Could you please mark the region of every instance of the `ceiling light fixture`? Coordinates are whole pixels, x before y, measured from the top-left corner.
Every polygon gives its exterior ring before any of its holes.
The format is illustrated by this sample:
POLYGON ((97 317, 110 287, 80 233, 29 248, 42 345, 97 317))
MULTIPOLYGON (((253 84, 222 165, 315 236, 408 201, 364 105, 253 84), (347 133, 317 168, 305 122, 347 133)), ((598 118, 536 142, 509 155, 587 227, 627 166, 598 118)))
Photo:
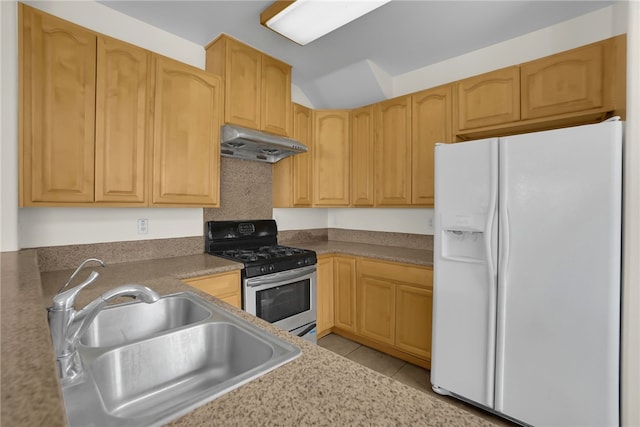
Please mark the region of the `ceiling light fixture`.
POLYGON ((387 3, 392 0, 296 0, 290 1, 278 0, 262 12, 260 16, 261 24, 291 40, 301 45, 305 45, 362 16, 387 3))

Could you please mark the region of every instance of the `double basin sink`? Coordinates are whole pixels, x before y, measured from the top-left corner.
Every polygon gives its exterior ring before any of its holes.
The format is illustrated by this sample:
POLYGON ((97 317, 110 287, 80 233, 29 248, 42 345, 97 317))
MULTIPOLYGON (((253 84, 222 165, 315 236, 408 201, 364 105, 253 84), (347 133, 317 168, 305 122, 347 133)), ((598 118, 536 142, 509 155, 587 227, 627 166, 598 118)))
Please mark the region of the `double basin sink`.
POLYGON ((166 295, 153 304, 134 302, 110 306, 100 312, 80 340, 78 350, 84 369, 83 377, 61 387, 70 426, 142 426, 162 425, 296 358, 301 354, 300 349, 190 292, 166 295))

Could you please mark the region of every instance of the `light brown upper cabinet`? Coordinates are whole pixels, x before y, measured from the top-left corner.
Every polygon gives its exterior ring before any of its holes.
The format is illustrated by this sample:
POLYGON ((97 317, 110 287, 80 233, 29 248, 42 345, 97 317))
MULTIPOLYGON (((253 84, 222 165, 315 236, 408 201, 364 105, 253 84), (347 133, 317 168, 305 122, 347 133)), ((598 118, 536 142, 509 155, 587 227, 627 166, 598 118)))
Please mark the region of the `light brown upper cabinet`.
POLYGON ((27 206, 219 206, 219 136, 222 107, 222 85, 220 77, 91 31, 19 3, 20 23, 20 187, 20 206, 27 206))
POLYGON ((111 206, 143 206, 147 204, 147 162, 152 88, 150 52, 95 33, 24 5, 20 5, 21 19, 20 47, 21 55, 20 67, 22 132, 21 137, 21 206, 56 206, 105 204, 111 206))
POLYGON ((521 65, 521 85, 522 119, 532 119, 590 110, 612 111, 616 109, 615 100, 616 87, 621 84, 617 75, 620 60, 615 57, 620 54, 621 49, 620 44, 624 45, 624 35, 567 51, 526 63, 521 65))
POLYGON ((291 66, 269 56, 226 35, 222 34, 206 47, 206 70, 224 77, 225 88, 224 122, 285 136, 289 136, 291 132, 291 66))
POLYGON ((32 206, 70 202, 94 202, 94 152, 96 77, 96 35, 80 27, 23 5, 19 4, 21 14, 20 45, 21 131, 20 152, 22 170, 20 198, 21 206, 32 206))
POLYGON ((411 97, 408 95, 376 103, 374 106, 375 148, 375 180, 376 206, 406 206, 411 204, 411 97))
POLYGON ((373 207, 375 202, 374 183, 374 138, 373 115, 373 106, 369 105, 364 107, 358 108, 351 111, 351 205, 359 207, 373 207))
POLYGON ((282 208, 293 207, 293 158, 289 156, 273 164, 272 169, 272 203, 274 208, 282 208))
POLYGON ((313 160, 314 190, 313 194, 314 206, 348 206, 350 202, 350 117, 348 110, 315 110, 313 114, 313 129, 314 141, 313 160))
POLYGON ((151 75, 151 55, 148 51, 105 37, 98 37, 97 56, 96 126, 95 149, 95 202, 126 202, 144 205, 147 199, 147 166, 149 149, 150 103, 153 91, 151 75))
POLYGON ((308 148, 308 152, 293 155, 279 161, 273 165, 273 179, 272 190, 274 207, 308 207, 312 205, 313 199, 313 155, 312 110, 301 105, 293 104, 293 138, 302 143, 308 148))
POLYGON ((461 139, 472 139, 551 129, 599 122, 612 115, 620 115, 624 120, 626 113, 626 34, 511 67, 484 74, 457 82, 455 135, 461 139))
POLYGON ((412 130, 411 134, 412 172, 412 205, 434 207, 434 154, 435 144, 452 142, 453 85, 447 85, 411 94, 411 120, 412 130))
POLYGON ((309 148, 306 153, 292 155, 293 163, 293 206, 311 206, 313 199, 313 154, 315 149, 313 140, 312 115, 312 110, 301 105, 294 104, 293 112, 294 130, 293 135, 295 140, 299 141, 309 148))
POLYGON ((152 201, 154 205, 211 206, 219 206, 220 112, 222 108, 222 82, 219 76, 167 58, 159 57, 157 61, 155 100, 155 122, 153 152, 153 184, 152 201))
POLYGON ((465 79, 457 82, 456 96, 457 100, 457 121, 456 125, 458 130, 463 130, 501 124, 509 123, 520 119, 520 75, 518 66, 513 66, 465 79))

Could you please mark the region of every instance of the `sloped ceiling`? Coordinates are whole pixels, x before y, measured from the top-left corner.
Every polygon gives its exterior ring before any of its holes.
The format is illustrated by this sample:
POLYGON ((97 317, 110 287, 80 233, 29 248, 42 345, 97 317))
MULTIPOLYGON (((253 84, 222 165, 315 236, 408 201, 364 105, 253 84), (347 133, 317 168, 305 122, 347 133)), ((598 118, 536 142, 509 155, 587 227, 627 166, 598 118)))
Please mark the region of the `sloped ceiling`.
POLYGON ((205 46, 221 33, 225 33, 293 66, 292 82, 304 92, 315 108, 352 108, 388 98, 388 81, 393 77, 576 17, 613 4, 613 1, 570 0, 566 1, 533 0, 511 1, 458 1, 394 0, 365 16, 305 46, 300 46, 260 25, 259 14, 273 1, 128 1, 107 0, 99 2, 121 12, 198 44, 205 46))

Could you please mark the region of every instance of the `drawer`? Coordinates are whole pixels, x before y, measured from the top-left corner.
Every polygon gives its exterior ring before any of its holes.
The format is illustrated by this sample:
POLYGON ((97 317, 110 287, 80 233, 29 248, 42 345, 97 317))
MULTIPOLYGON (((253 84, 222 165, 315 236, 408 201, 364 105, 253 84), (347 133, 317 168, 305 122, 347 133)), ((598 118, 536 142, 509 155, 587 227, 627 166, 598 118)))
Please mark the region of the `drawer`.
POLYGON ((433 272, 432 268, 392 262, 376 260, 364 258, 360 258, 359 261, 358 271, 360 276, 368 276, 380 278, 395 282, 403 282, 426 288, 432 288, 433 280, 433 272))
POLYGON ((220 296, 225 296, 234 293, 240 293, 240 271, 232 271, 234 272, 223 273, 197 277, 195 278, 185 279, 182 281, 202 291, 217 297, 220 296))

